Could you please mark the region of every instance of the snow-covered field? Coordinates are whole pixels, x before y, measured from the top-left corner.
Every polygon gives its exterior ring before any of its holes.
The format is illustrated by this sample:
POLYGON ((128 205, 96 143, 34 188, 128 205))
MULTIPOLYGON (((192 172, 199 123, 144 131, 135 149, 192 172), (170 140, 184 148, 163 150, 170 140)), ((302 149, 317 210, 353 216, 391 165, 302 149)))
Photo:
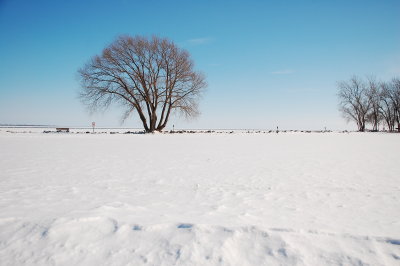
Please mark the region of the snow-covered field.
POLYGON ((43 134, 41 129, 31 133, 11 133, 0 127, 0 265, 297 265, 400 265, 400 134, 351 133, 207 134, 156 134, 152 135, 114 134, 43 134))

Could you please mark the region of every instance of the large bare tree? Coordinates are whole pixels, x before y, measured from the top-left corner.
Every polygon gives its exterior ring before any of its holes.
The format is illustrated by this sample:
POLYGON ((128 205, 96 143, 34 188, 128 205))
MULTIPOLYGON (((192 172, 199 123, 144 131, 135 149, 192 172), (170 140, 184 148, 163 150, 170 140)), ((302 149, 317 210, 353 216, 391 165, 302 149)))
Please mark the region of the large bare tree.
POLYGON ((194 70, 194 64, 187 51, 179 48, 170 40, 154 36, 150 38, 139 36, 132 37, 128 36, 121 36, 103 50, 102 54, 94 56, 84 67, 79 70, 79 75, 81 79, 82 90, 80 96, 83 102, 89 106, 93 111, 107 107, 112 103, 118 103, 125 107, 124 120, 133 112, 137 113, 146 132, 162 131, 165 127, 172 112, 177 111, 188 117, 198 116, 198 102, 206 85, 204 75, 194 70))
POLYGON ((352 120, 357 123, 358 130, 363 132, 365 129, 367 118, 369 112, 371 107, 371 103, 370 99, 367 94, 366 84, 358 77, 354 76, 348 81, 342 81, 338 83, 338 88, 339 108, 343 115, 348 121, 352 120))

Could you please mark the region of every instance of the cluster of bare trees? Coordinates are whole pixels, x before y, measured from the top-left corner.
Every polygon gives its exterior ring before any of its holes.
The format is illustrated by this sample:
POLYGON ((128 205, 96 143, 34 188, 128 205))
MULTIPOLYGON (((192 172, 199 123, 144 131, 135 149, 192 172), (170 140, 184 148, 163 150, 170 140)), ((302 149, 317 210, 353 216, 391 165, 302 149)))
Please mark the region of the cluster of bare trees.
POLYGON ((385 82, 380 82, 371 76, 365 80, 355 76, 347 81, 340 81, 338 84, 338 89, 339 107, 342 114, 347 120, 356 122, 359 131, 365 131, 367 123, 371 125, 373 131, 378 131, 381 124, 384 129, 386 125, 388 131, 400 131, 400 78, 393 78, 392 80, 385 82))
POLYGON ((93 110, 107 108, 110 104, 115 103, 122 105, 125 109, 124 119, 134 112, 138 115, 146 132, 160 131, 165 128, 172 112, 179 112, 188 117, 198 116, 198 102, 206 85, 205 76, 194 70, 194 64, 188 52, 178 47, 168 39, 156 37, 148 38, 140 36, 121 36, 103 50, 102 54, 93 57, 84 67, 79 70, 79 75, 81 79, 82 90, 80 94, 81 100, 93 110))

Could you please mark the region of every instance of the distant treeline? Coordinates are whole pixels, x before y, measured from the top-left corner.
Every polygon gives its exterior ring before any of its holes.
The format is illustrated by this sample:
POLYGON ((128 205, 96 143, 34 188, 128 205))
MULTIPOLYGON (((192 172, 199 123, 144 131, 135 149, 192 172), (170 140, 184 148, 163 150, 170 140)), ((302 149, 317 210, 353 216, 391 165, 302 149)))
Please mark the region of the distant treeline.
POLYGON ((48 125, 32 124, 8 124, 0 123, 0 126, 3 127, 55 127, 52 125, 48 125))
POLYGON ((338 88, 339 108, 343 116, 349 121, 356 122, 359 131, 366 131, 366 124, 370 124, 372 127, 372 131, 378 131, 381 124, 384 129, 390 131, 400 131, 400 78, 394 78, 389 81, 378 81, 372 77, 362 79, 354 75, 350 80, 338 82, 338 88))

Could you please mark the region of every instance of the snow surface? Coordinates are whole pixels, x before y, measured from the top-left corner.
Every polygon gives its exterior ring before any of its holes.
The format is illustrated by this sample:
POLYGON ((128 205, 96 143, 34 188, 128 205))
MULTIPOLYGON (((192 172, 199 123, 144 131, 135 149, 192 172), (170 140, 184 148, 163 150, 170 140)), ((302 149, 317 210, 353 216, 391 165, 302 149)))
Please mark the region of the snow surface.
POLYGON ((0 127, 0 265, 400 265, 400 134, 350 133, 192 134, 125 135, 121 134, 43 134, 41 129, 31 133, 11 133, 0 127))

